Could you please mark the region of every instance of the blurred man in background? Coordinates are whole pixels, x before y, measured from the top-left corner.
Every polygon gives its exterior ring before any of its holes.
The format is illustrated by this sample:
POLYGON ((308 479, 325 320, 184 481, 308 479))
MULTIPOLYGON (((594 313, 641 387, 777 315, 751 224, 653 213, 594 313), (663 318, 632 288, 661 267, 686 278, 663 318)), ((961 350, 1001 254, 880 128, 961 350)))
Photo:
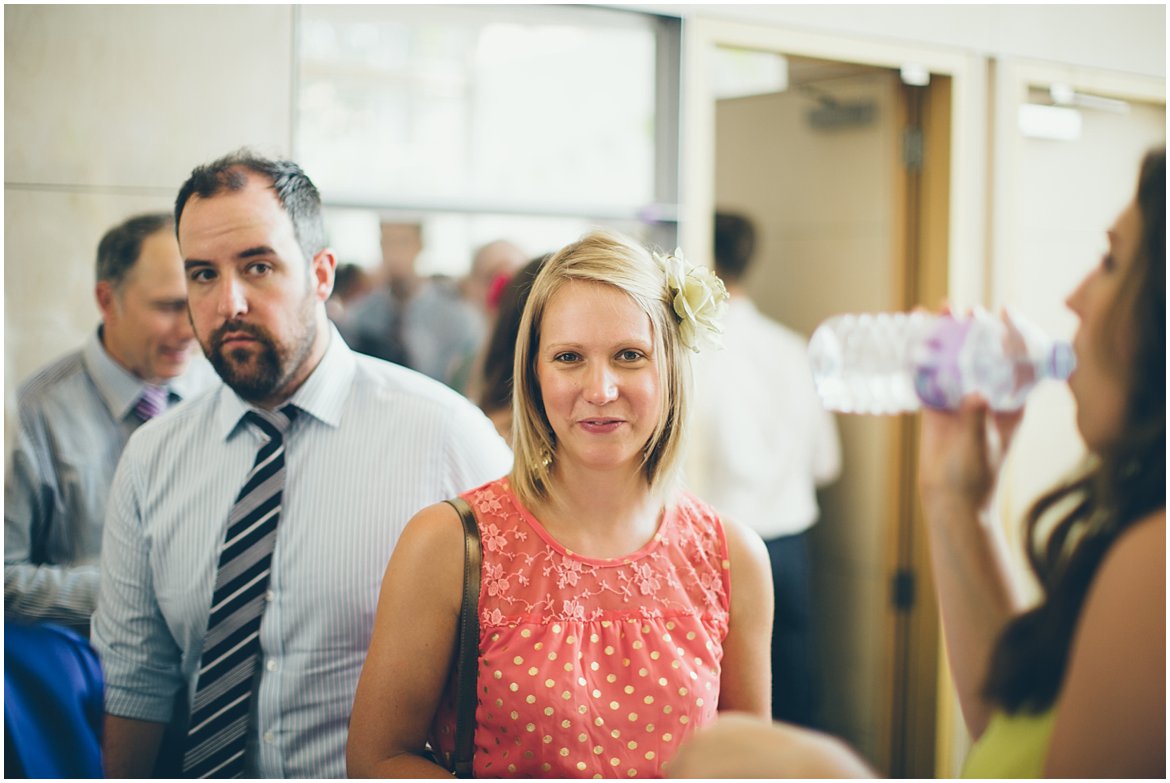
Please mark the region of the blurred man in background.
POLYGON ((98 564, 107 497, 117 462, 130 434, 147 420, 218 381, 196 347, 187 309, 187 289, 170 213, 136 215, 108 231, 98 245, 95 294, 103 322, 80 349, 46 366, 23 383, 18 393, 18 434, 5 473, 5 615, 23 619, 53 621, 86 632, 95 607, 99 570, 98 564))
POLYGON ((819 517, 816 489, 837 479, 841 469, 841 451, 835 419, 821 406, 807 357, 806 339, 760 313, 743 287, 755 250, 755 227, 743 216, 720 213, 715 220, 715 272, 723 279, 731 297, 723 323, 724 350, 704 351, 696 360, 696 435, 689 447, 689 476, 692 489, 724 515, 750 526, 765 540, 771 561, 775 594, 775 611, 772 646, 773 717, 809 727, 815 724, 818 671, 813 646, 810 566, 807 533, 819 517))
POLYGON ((483 332, 482 319, 479 312, 462 298, 455 282, 450 279, 427 277, 418 274, 416 266, 422 247, 422 228, 420 224, 383 221, 380 228, 383 266, 373 290, 349 309, 341 333, 354 350, 411 368, 462 391, 462 377, 479 347, 483 332))

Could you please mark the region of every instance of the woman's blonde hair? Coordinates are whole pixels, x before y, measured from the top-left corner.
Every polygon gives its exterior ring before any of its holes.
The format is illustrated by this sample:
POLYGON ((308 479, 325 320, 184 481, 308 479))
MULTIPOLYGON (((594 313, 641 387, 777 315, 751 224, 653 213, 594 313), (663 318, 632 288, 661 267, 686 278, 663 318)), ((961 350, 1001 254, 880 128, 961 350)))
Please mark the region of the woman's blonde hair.
POLYGON ((515 460, 511 478, 512 489, 526 506, 551 498, 550 473, 556 458, 557 441, 545 410, 536 371, 543 316, 551 297, 568 281, 586 281, 611 286, 627 294, 650 319, 654 340, 654 357, 662 387, 658 424, 643 448, 641 468, 650 490, 664 496, 676 487, 682 465, 682 445, 688 419, 691 378, 690 352, 683 346, 665 272, 645 247, 620 234, 596 229, 559 251, 546 261, 535 280, 522 317, 515 351, 513 403, 513 445, 515 460))

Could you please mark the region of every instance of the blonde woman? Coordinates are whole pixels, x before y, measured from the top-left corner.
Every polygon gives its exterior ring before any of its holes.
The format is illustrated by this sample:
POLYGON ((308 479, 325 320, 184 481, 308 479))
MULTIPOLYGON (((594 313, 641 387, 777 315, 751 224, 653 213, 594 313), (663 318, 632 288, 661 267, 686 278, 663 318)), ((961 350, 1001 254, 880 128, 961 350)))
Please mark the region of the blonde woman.
MULTIPOLYGON (((684 738, 726 709, 766 716, 769 710, 770 573, 760 538, 717 516, 712 509, 679 488, 680 450, 686 433, 691 351, 718 328, 714 319, 727 294, 716 277, 673 256, 657 255, 618 235, 595 231, 552 256, 535 279, 516 344, 513 439, 516 464, 509 475, 463 495, 476 513, 483 549, 474 770, 476 777, 656 777, 684 738)), ((442 777, 450 774, 429 759, 426 743, 448 752, 453 742, 450 675, 462 585, 462 532, 457 513, 440 503, 416 514, 401 538, 386 573, 370 650, 356 694, 348 746, 350 776, 442 777)))

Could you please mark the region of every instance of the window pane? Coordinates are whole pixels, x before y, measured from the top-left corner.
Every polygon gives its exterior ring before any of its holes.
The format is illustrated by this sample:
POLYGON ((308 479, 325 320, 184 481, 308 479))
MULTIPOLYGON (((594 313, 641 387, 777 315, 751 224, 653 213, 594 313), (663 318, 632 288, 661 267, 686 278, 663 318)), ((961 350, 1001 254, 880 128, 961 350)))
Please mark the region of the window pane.
POLYGON ((631 215, 655 201, 655 29, 652 17, 603 9, 549 6, 304 6, 300 8, 298 157, 330 202, 475 211, 489 205, 508 212, 631 215))

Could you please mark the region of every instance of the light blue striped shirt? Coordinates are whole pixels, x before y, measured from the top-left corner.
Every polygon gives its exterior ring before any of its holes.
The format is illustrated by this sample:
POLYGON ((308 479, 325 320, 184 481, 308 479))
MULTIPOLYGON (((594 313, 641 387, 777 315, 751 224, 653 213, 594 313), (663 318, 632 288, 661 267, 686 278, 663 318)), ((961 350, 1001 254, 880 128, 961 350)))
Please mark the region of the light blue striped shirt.
MULTIPOLYGON (((356 685, 369 643, 382 576, 398 536, 411 516, 422 508, 508 472, 512 454, 480 411, 457 393, 420 374, 350 351, 334 328, 324 359, 290 400, 301 410, 286 438, 286 485, 260 639, 260 672, 250 728, 246 775, 264 777, 344 777, 347 727, 356 685)), ((185 683, 193 696, 222 540, 229 512, 263 438, 240 421, 249 406, 225 385, 140 429, 130 440, 116 474, 106 523, 100 593, 92 631, 107 679, 106 709, 112 715, 159 722, 171 719, 173 695, 185 683)))
MULTIPOLYGON (((87 631, 98 591, 98 560, 108 492, 120 454, 139 421, 132 411, 146 384, 107 355, 96 329, 82 348, 46 366, 24 382, 18 392, 18 429, 5 471, 5 614, 23 619, 53 621, 87 631)), ((171 403, 190 397, 220 381, 201 354, 193 358, 186 373, 167 384, 171 403)))

